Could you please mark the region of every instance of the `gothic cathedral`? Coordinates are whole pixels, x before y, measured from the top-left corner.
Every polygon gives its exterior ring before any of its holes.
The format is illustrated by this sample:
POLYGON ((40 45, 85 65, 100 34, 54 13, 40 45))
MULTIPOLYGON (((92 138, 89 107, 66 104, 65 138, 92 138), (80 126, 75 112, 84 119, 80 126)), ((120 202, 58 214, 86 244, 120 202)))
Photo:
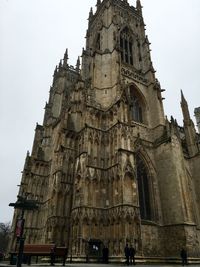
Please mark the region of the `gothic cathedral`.
MULTIPOLYGON (((163 106, 162 89, 156 77, 150 54, 149 41, 146 35, 141 3, 137 0, 136 7, 131 6, 127 0, 97 0, 96 11, 90 10, 86 38, 86 45, 75 67, 68 64, 68 50, 55 70, 48 103, 46 104, 43 124, 36 126, 32 152, 26 156, 19 194, 39 201, 39 210, 25 211, 25 244, 45 244, 54 243, 59 246, 67 245, 71 259, 82 261, 87 257, 99 257, 103 246, 108 247, 110 261, 120 261, 124 259, 124 248, 126 244, 134 246, 136 250, 136 259, 141 262, 150 259, 160 260, 179 256, 180 248, 186 248, 191 259, 200 259, 200 136, 196 131, 190 116, 187 102, 182 92, 181 104, 185 126, 179 126, 173 116, 169 122, 164 113, 163 106)), ((20 212, 16 209, 13 220, 13 231, 20 212)), ((10 246, 15 246, 16 241, 13 233, 10 246)))

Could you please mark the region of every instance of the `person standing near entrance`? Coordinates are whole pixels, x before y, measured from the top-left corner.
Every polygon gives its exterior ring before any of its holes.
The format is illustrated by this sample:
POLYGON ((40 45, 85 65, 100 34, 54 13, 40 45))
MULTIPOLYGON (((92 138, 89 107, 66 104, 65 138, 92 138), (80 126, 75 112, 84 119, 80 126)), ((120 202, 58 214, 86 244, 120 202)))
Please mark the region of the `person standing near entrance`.
POLYGON ((182 260, 182 264, 183 266, 188 264, 187 259, 187 252, 183 247, 180 253, 181 259, 182 260))
POLYGON ((135 264, 133 265, 137 264, 135 262, 135 248, 134 250, 133 246, 130 246, 129 252, 130 256, 130 264, 135 264))
POLYGON ((129 249, 128 244, 126 244, 124 251, 124 252, 126 259, 126 264, 129 265, 130 251, 130 247, 129 249))
POLYGON ((103 263, 108 263, 109 255, 109 251, 108 247, 104 247, 102 252, 103 256, 103 263))

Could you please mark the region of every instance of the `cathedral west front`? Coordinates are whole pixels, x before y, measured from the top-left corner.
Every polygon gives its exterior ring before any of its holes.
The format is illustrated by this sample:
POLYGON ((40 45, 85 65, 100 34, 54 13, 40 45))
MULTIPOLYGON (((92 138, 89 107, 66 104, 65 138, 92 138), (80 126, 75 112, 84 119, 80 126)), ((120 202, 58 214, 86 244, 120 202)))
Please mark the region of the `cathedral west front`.
MULTIPOLYGON (((53 79, 42 125, 37 124, 31 153, 27 153, 20 186, 19 195, 39 201, 39 210, 25 211, 25 244, 45 244, 54 243, 59 246, 67 245, 70 258, 77 261, 84 261, 86 257, 98 259, 104 246, 109 248, 109 261, 124 261, 124 248, 127 243, 136 249, 136 261, 164 261, 178 257, 181 249, 186 248, 191 261, 200 261, 200 135, 195 130, 183 92, 181 96, 181 103, 184 126, 179 126, 173 116, 169 122, 164 113, 162 93, 164 91, 156 77, 151 57, 148 37, 146 36, 141 3, 137 0, 135 7, 130 5, 127 0, 97 0, 96 11, 90 10, 89 14, 85 48, 75 67, 68 64, 68 49, 54 72, 53 79)), ((13 231, 20 211, 16 210, 13 219, 13 231)), ((11 247, 15 246, 16 239, 13 233, 11 240, 11 247)))

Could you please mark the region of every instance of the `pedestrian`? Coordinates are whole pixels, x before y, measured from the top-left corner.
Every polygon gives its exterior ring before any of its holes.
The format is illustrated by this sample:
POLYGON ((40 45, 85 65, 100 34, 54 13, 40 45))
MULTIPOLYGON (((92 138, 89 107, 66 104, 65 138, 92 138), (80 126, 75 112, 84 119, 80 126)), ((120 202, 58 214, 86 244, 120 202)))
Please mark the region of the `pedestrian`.
POLYGON ((64 267, 68 256, 68 249, 69 248, 65 247, 65 243, 63 246, 65 249, 65 253, 63 259, 63 265, 64 267))
POLYGON ((51 266, 54 266, 55 264, 54 265, 55 261, 55 255, 56 245, 52 245, 50 253, 51 262, 51 266))
POLYGON ((130 264, 135 264, 133 265, 137 264, 135 262, 135 254, 136 252, 133 246, 130 246, 129 253, 130 251, 129 255, 130 253, 130 264))
POLYGON ((124 249, 124 252, 126 260, 126 264, 129 265, 130 251, 129 246, 128 248, 128 244, 127 243, 124 249))
POLYGON ((187 252, 183 247, 180 253, 181 259, 182 260, 182 264, 183 266, 188 264, 187 259, 187 252))
POLYGON ((107 265, 109 256, 109 251, 108 247, 103 247, 103 252, 102 250, 103 258, 103 263, 106 263, 107 265))

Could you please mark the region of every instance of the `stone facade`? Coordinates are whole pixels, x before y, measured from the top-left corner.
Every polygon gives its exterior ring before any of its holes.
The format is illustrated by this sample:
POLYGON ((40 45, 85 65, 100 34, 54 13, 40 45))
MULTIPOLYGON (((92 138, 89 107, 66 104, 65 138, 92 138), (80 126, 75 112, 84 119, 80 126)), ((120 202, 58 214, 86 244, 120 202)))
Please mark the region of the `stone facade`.
MULTIPOLYGON (((181 103, 184 120, 184 127, 180 127, 172 117, 170 122, 165 117, 163 107, 162 89, 159 82, 156 78, 150 54, 149 42, 145 32, 141 3, 137 1, 136 7, 130 6, 126 0, 97 0, 97 12, 90 11, 88 28, 86 38, 86 46, 82 53, 82 63, 78 57, 76 67, 68 66, 68 50, 55 71, 48 103, 46 105, 43 124, 36 126, 32 152, 27 154, 23 172, 19 194, 23 195, 27 194, 29 199, 37 199, 40 203, 38 211, 25 211, 25 227, 26 243, 49 243, 54 242, 59 246, 65 244, 69 249, 69 253, 72 258, 82 260, 87 256, 91 257, 100 256, 103 245, 108 246, 110 260, 123 260, 125 243, 132 244, 136 249, 138 259, 156 258, 160 260, 169 257, 179 257, 179 252, 182 247, 186 247, 191 258, 200 258, 200 136, 195 131, 183 93, 181 103)), ((19 214, 16 210, 13 221, 13 230, 19 214)), ((15 246, 14 233, 11 240, 11 247, 15 246)))
POLYGON ((196 107, 194 111, 195 115, 198 129, 199 134, 200 132, 200 107, 197 108, 196 107))

